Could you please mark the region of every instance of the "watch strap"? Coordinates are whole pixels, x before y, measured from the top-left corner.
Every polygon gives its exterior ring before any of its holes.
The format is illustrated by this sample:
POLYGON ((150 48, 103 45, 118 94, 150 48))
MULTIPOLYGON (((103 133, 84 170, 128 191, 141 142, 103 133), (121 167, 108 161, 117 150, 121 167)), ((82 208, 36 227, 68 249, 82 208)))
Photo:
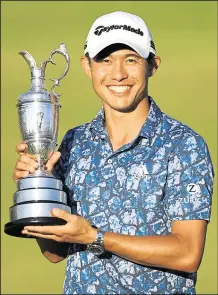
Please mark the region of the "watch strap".
POLYGON ((103 248, 104 246, 104 234, 105 232, 101 230, 98 229, 97 231, 96 240, 93 242, 100 244, 103 248))
POLYGON ((105 232, 99 229, 97 229, 97 233, 96 238, 93 242, 87 245, 87 250, 88 250, 93 246, 97 245, 102 247, 103 250, 104 248, 104 234, 105 232))

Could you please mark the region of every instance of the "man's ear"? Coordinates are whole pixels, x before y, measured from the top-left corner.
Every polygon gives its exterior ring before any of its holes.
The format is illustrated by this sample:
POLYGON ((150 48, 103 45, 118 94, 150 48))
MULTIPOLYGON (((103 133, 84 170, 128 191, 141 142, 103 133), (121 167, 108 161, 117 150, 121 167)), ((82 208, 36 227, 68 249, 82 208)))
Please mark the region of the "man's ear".
POLYGON ((148 62, 149 76, 150 77, 154 75, 154 74, 157 70, 161 63, 161 60, 159 56, 155 56, 151 59, 152 60, 148 62))
POLYGON ((86 75, 90 78, 92 78, 91 67, 91 63, 90 65, 91 61, 85 56, 82 56, 81 59, 81 64, 84 71, 86 75))

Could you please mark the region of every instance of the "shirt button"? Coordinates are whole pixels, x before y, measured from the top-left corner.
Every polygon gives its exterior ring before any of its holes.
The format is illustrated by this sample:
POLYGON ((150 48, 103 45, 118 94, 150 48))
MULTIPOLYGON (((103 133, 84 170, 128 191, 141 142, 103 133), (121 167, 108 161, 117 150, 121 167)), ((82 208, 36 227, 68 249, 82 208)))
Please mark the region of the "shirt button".
POLYGON ((108 162, 110 165, 112 163, 112 159, 109 159, 108 162))

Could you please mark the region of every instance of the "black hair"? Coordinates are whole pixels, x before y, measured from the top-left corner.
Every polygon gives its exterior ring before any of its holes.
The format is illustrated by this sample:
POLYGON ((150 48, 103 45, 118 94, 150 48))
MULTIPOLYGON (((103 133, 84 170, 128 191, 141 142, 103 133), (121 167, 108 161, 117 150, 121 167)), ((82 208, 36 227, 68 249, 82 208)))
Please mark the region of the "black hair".
MULTIPOLYGON (((103 59, 118 49, 132 49, 132 48, 124 44, 116 43, 117 44, 113 44, 107 47, 101 51, 96 55, 98 56, 94 57, 94 60, 101 60, 103 59)), ((151 51, 149 54, 149 55, 146 60, 149 62, 147 63, 151 63, 153 58, 154 58, 155 54, 154 55, 151 51)), ((88 52, 85 54, 90 64, 91 60, 91 59, 88 52)))
POLYGON ((149 54, 149 55, 146 60, 149 62, 147 63, 151 63, 153 58, 155 57, 155 53, 154 55, 151 51, 149 54))

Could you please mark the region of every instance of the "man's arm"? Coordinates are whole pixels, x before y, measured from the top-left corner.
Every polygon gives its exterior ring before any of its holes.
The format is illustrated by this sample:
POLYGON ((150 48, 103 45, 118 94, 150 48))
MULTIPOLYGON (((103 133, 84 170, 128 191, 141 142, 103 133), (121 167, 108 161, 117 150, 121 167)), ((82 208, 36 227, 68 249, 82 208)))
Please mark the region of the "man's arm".
MULTIPOLYGON (((156 267, 165 268, 187 272, 195 272, 198 268, 200 264, 204 248, 207 224, 207 221, 201 220, 185 220, 183 221, 173 221, 172 232, 170 235, 162 236, 157 235, 149 236, 137 236, 125 235, 109 232, 105 232, 105 249, 115 254, 133 262, 144 265, 156 267)), ((59 209, 53 211, 55 216, 63 219, 67 221, 66 225, 58 226, 26 226, 22 232, 26 234, 34 236, 38 238, 42 238, 59 242, 88 244, 93 242, 96 237, 97 230, 93 228, 87 220, 80 216, 74 215, 59 209)))
POLYGON ((174 221, 172 227, 172 231, 170 235, 162 236, 134 236, 118 234, 110 232, 105 233, 104 241, 105 249, 121 257, 139 264, 150 266, 177 270, 187 272, 193 272, 197 271, 201 261, 203 253, 207 226, 207 222, 203 220, 186 220, 182 221, 174 221))

